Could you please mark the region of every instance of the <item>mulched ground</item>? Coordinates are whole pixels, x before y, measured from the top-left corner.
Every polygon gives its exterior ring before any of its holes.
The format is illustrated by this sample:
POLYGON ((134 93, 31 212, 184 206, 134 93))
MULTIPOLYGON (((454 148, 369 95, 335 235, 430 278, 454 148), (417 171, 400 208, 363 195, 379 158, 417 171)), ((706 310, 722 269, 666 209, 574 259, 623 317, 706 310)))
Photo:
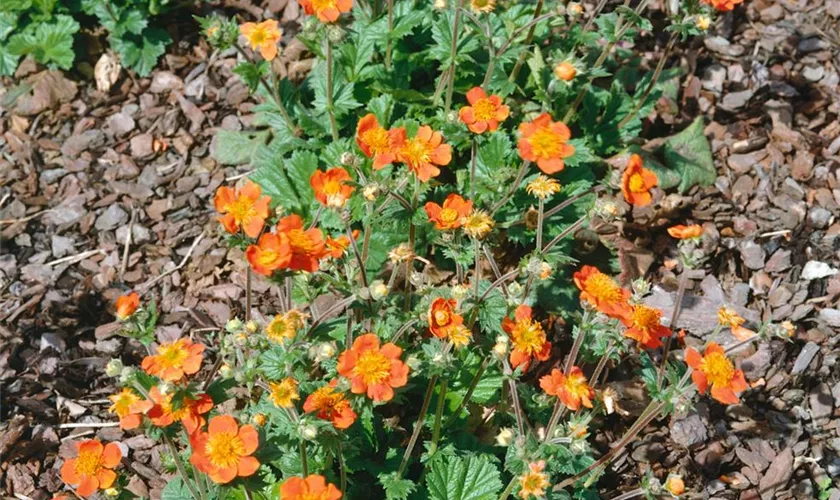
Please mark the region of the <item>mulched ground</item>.
MULTIPOLYGON (((240 311, 244 290, 243 259, 222 249, 210 199, 218 186, 247 171, 221 167, 210 156, 216 130, 249 128, 255 102, 234 74, 235 54, 214 54, 194 37, 176 44, 150 79, 128 78, 124 72, 109 93, 98 91, 89 79, 70 77, 25 63, 0 92, 0 413, 0 490, 18 498, 46 499, 61 488, 57 456, 75 436, 119 440, 130 450, 131 491, 156 498, 169 475, 161 464, 161 448, 142 435, 120 432, 106 412, 113 385, 101 371, 111 356, 137 361, 139 347, 116 336, 109 307, 115 298, 131 288, 156 298, 162 313, 163 335, 202 334, 240 311), (70 427, 63 424, 102 423, 106 426, 70 427)), ((660 226, 689 219, 706 225, 705 263, 689 289, 679 324, 701 340, 714 330, 716 307, 727 302, 752 320, 793 321, 798 326, 792 342, 775 341, 740 352, 742 366, 754 386, 741 405, 725 408, 704 398, 691 412, 656 423, 614 464, 603 483, 605 499, 634 486, 648 469, 660 475, 680 469, 697 496, 735 499, 818 498, 821 487, 830 500, 840 500, 840 274, 840 190, 838 172, 840 145, 840 0, 750 0, 747 7, 723 17, 716 30, 672 59, 686 69, 677 101, 662 98, 649 131, 650 139, 681 129, 699 114, 706 116, 719 175, 714 187, 669 195, 654 209, 636 210, 632 219, 660 226)), ((676 288, 675 263, 667 242, 629 224, 608 238, 621 249, 625 266, 657 276, 652 302, 668 310, 676 288)), ((276 64, 279 71, 300 80, 312 65, 301 45, 293 43, 276 64)), ((267 10, 288 21, 300 18, 297 2, 270 1, 267 10)), ((640 388, 613 382, 630 411, 640 388)), ((614 425, 594 436, 601 450, 618 436, 614 425)), ((647 37, 650 61, 661 55, 664 41, 647 37)), ((244 16, 262 16, 265 10, 240 2, 244 16)), ((623 367, 616 367, 612 378, 620 381, 623 367)), ((255 288, 258 299, 267 289, 258 283, 255 288)))

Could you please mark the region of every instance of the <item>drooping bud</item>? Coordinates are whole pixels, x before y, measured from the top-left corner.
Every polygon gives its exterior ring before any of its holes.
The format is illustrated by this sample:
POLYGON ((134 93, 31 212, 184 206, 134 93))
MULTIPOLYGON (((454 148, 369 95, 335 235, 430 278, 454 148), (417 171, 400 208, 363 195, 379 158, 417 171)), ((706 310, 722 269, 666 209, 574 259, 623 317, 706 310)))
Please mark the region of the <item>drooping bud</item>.
POLYGON ((514 431, 510 428, 501 428, 495 439, 498 446, 508 447, 513 441, 514 437, 514 431))

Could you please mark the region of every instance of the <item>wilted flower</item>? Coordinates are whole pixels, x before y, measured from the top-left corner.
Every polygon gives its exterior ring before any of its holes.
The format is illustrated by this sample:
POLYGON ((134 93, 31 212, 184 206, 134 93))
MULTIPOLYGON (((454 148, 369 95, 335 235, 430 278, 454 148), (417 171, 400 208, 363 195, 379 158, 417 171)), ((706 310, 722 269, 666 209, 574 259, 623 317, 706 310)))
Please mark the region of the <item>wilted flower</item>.
POLYGON ((756 335, 754 331, 742 326, 745 322, 745 319, 738 314, 735 310, 729 307, 724 306, 718 309, 718 321, 720 325, 729 327, 733 336, 740 341, 744 341, 756 335))
POLYGON ((407 262, 413 260, 415 254, 407 243, 402 243, 392 249, 389 253, 389 258, 391 262, 395 264, 407 262))
POLYGON ((291 309, 285 313, 276 315, 265 329, 266 336, 271 340, 275 342, 281 342, 285 339, 293 339, 299 329, 303 327, 307 315, 296 309, 291 309))
POLYGON ((464 233, 471 238, 482 239, 487 236, 494 227, 495 223, 492 217, 487 211, 480 209, 473 209, 468 216, 462 218, 461 222, 464 233))
POLYGON ((709 17, 704 15, 699 15, 696 19, 695 24, 698 29, 705 31, 710 27, 711 21, 709 17))
POLYGON ((255 425, 259 426, 263 426, 267 422, 267 418, 265 414, 261 413, 257 413, 251 416, 251 422, 255 425))
POLYGON ((561 191, 561 185, 557 180, 541 174, 528 184, 526 188, 527 192, 539 199, 544 200, 561 191))
POLYGON ((362 191, 363 196, 366 200, 371 202, 376 200, 381 190, 380 186, 375 183, 365 185, 362 191))
POLYGON ((294 406, 294 401, 300 398, 298 391, 298 384, 296 380, 290 377, 288 377, 279 382, 269 382, 269 388, 270 392, 268 398, 276 406, 282 408, 290 408, 294 406))
POLYGON ((696 224, 692 225, 676 225, 667 229, 668 234, 677 239, 687 239, 698 238, 702 236, 704 232, 702 226, 696 224))
POLYGON ((496 4, 496 0, 470 0, 470 6, 473 11, 477 13, 485 13, 492 12, 494 9, 496 4))

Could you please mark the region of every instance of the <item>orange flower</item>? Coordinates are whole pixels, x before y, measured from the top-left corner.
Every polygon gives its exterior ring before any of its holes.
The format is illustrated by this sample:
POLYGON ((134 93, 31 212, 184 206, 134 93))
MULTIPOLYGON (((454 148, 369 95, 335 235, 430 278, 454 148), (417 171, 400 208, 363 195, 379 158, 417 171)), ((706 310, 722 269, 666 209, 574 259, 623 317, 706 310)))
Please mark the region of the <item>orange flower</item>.
POLYGON ((205 346, 201 344, 194 344, 190 338, 182 338, 173 342, 161 344, 156 349, 157 354, 147 356, 142 360, 141 368, 149 374, 158 377, 168 382, 178 382, 186 375, 191 375, 198 372, 201 366, 205 346))
POLYGON ((574 273, 573 278, 576 285, 581 291, 581 299, 589 303, 599 311, 613 318, 620 318, 626 316, 630 310, 628 302, 630 291, 620 287, 608 276, 592 266, 584 265, 580 271, 574 273))
POLYGON ((665 482, 665 486, 666 490, 674 496, 678 497, 685 493, 685 484, 681 476, 677 475, 670 475, 665 482))
POLYGON ((341 258, 345 254, 351 243, 349 238, 345 235, 342 235, 335 239, 329 236, 326 238, 325 245, 330 257, 337 259, 341 258))
POLYGON ((713 6, 716 10, 724 12, 731 11, 738 5, 742 3, 745 0, 702 0, 707 4, 713 6))
POLYGON ((529 464, 529 471, 522 475, 519 479, 520 487, 519 496, 524 499, 531 497, 544 497, 546 490, 550 485, 549 476, 542 471, 545 469, 545 461, 541 460, 537 462, 529 464))
POLYGON ((702 357, 696 350, 690 347, 685 350, 685 361, 693 370, 692 379, 700 392, 705 393, 708 386, 711 385, 711 396, 720 402, 726 404, 738 404, 739 400, 736 394, 746 390, 748 386, 742 371, 735 368, 732 362, 726 357, 724 349, 715 342, 710 342, 706 348, 702 357))
POLYGON ((375 402, 390 401, 394 395, 394 388, 406 386, 409 369, 399 358, 403 350, 391 342, 380 346, 380 340, 376 334, 370 333, 359 336, 354 342, 352 348, 342 353, 339 358, 337 368, 339 374, 350 380, 352 393, 357 394, 365 394, 375 402))
POLYGON ((258 448, 259 440, 258 433, 252 425, 244 425, 240 427, 235 419, 227 414, 211 418, 209 423, 208 432, 197 431, 190 438, 192 453, 190 461, 198 470, 207 474, 214 483, 223 484, 227 483, 238 477, 245 477, 253 475, 260 466, 260 462, 251 455, 258 448))
POLYGON ((723 326, 728 326, 736 339, 740 341, 744 341, 756 335, 754 331, 742 326, 745 322, 745 319, 739 315, 734 309, 723 306, 718 311, 718 322, 723 326))
POLYGON ((318 389, 308 396, 303 406, 303 410, 307 413, 316 412, 316 416, 321 419, 331 421, 334 427, 338 429, 346 429, 350 427, 358 416, 352 409, 344 393, 335 391, 338 382, 335 378, 329 384, 318 389))
POLYGON ((470 106, 465 106, 460 109, 459 114, 460 120, 468 126, 469 130, 477 134, 480 134, 488 130, 491 132, 497 131, 499 123, 507 119, 510 113, 509 107, 503 104, 501 98, 497 95, 492 95, 488 97, 485 92, 481 87, 475 87, 466 94, 470 106))
POLYGON ((261 187, 249 180, 242 188, 237 191, 224 185, 218 189, 214 198, 214 205, 217 211, 222 214, 219 220, 227 232, 235 234, 242 228, 247 236, 251 238, 256 238, 262 230, 266 219, 269 215, 270 197, 261 195, 261 187))
POLYGON ((573 366, 568 376, 556 368, 549 374, 540 379, 540 386, 544 392, 550 396, 557 396, 570 410, 575 411, 579 410, 581 404, 588 408, 592 408, 592 400, 595 396, 595 393, 586 381, 586 378, 580 368, 573 366))
POLYGON ((315 272, 319 266, 319 260, 327 254, 324 238, 320 229, 314 228, 304 230, 303 220, 299 215, 293 214, 279 220, 277 225, 278 235, 285 235, 288 239, 292 253, 288 268, 292 270, 300 270, 308 272, 315 272))
POLYGON ((396 160, 396 156, 393 145, 393 138, 395 135, 395 131, 388 131, 379 124, 375 116, 371 112, 362 118, 357 124, 356 141, 359 147, 367 158, 373 158, 373 168, 377 170, 381 169, 387 165, 392 163, 396 160))
POLYGON ((428 315, 428 320, 431 333, 438 338, 447 338, 447 329, 463 324, 463 317, 455 312, 457 305, 457 301, 453 299, 436 298, 431 304, 428 315))
POLYGON ((622 185, 621 187, 624 198, 630 204, 642 207, 650 204, 652 200, 652 196, 650 190, 658 184, 658 179, 655 173, 648 169, 644 168, 642 157, 637 154, 632 154, 626 168, 622 176, 622 185))
POLYGON ((153 386, 149 393, 149 398, 155 403, 148 414, 153 425, 160 427, 165 427, 177 421, 181 422, 188 434, 192 434, 205 425, 206 421, 203 415, 209 412, 214 406, 211 396, 203 393, 195 399, 185 395, 176 409, 173 408, 173 393, 163 395, 157 386, 153 386))
POLYGON ((577 411, 581 405, 591 409, 593 406, 591 401, 594 397, 594 391, 588 384, 587 380, 582 371, 579 367, 572 367, 568 376, 558 369, 553 369, 549 375, 543 376, 540 380, 540 386, 546 394, 558 397, 563 404, 573 411, 577 411))
POLYGON ((352 8, 352 0, 298 0, 307 15, 316 15, 319 20, 326 23, 332 23, 338 20, 341 13, 349 12, 352 8))
POLYGON ((425 210, 430 222, 435 222, 435 228, 439 230, 449 230, 456 229, 461 226, 461 220, 472 212, 473 206, 472 201, 467 201, 458 194, 452 193, 445 200, 442 207, 436 203, 428 201, 425 205, 425 210))
POLYGON ((130 317, 139 307, 139 295, 135 292, 118 297, 116 301, 116 317, 122 321, 130 317))
POLYGON ((258 49, 263 58, 269 61, 273 60, 278 53, 277 44, 281 39, 283 34, 281 29, 279 29, 277 21, 269 19, 260 23, 247 22, 240 26, 240 33, 248 42, 252 50, 258 49))
POLYGON ((316 199, 323 205, 332 208, 342 208, 345 204, 354 190, 354 187, 346 183, 352 180, 348 172, 343 168, 337 167, 324 172, 320 170, 316 170, 312 175, 310 179, 310 184, 314 191, 316 199))
POLYGON ((133 390, 129 388, 123 388, 122 391, 108 397, 112 404, 108 411, 119 416, 120 429, 133 429, 138 427, 142 422, 143 414, 151 408, 152 403, 144 400, 133 390))
POLYGON ((543 361, 548 359, 551 348, 551 343, 547 341, 546 336, 541 324, 531 318, 532 308, 526 305, 519 305, 514 313, 514 320, 506 316, 502 322, 502 328, 509 335, 512 345, 510 360, 511 366, 515 369, 521 365, 523 372, 527 371, 532 359, 543 361))
POLYGON ((668 234, 677 239, 683 239, 698 238, 703 235, 703 230, 702 226, 694 224, 695 225, 676 225, 667 229, 668 234))
POLYGON ((304 478, 294 476, 283 482, 280 488, 280 500, 338 500, 342 498, 342 492, 334 485, 326 482, 326 479, 321 475, 312 474, 304 478))
POLYGON ((434 131, 428 126, 420 126, 414 138, 406 139, 406 130, 402 128, 394 129, 392 138, 396 151, 398 160, 407 164, 410 169, 423 183, 434 177, 437 177, 440 173, 438 166, 444 166, 449 164, 451 160, 451 146, 443 143, 441 132, 434 131))
POLYGON ((286 235, 282 234, 264 233, 259 239, 256 245, 252 244, 247 247, 245 254, 247 260, 255 272, 266 276, 270 276, 277 270, 287 267, 290 263, 292 258, 291 247, 289 239, 286 235))
POLYGON ((672 332, 669 328, 661 325, 661 311, 657 309, 641 304, 636 304, 631 306, 629 313, 620 319, 627 328, 624 333, 624 336, 636 340, 646 348, 651 349, 655 349, 663 345, 660 339, 670 336, 672 332))
POLYGON ((83 441, 77 444, 78 455, 74 458, 65 460, 61 470, 61 478, 66 484, 74 486, 78 495, 85 497, 92 495, 99 489, 106 489, 112 486, 117 477, 116 473, 112 470, 118 466, 122 458, 122 453, 117 443, 110 443, 104 446, 98 439, 83 441))
POLYGON ((571 131, 563 122, 554 122, 548 113, 543 113, 532 121, 520 124, 519 129, 521 136, 518 142, 519 155, 524 160, 535 162, 540 170, 549 175, 562 171, 565 165, 563 160, 573 155, 575 151, 574 147, 567 143, 571 136, 571 131))

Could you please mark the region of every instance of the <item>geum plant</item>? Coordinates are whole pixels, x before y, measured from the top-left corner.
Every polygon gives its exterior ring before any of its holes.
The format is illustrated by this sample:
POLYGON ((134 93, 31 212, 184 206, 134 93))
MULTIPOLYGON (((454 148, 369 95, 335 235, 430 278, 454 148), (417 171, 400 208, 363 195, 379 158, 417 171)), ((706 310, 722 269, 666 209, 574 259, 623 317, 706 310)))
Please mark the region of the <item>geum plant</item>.
MULTIPOLYGON (((123 333, 150 349, 138 370, 115 359, 106 369, 123 386, 110 407, 124 429, 140 428, 168 446, 175 479, 165 486, 163 498, 400 499, 597 498, 597 478, 652 421, 690 406, 692 387, 724 404, 734 404, 749 385, 727 354, 749 342, 790 333, 792 325, 762 324, 752 331, 733 309, 721 307, 720 326, 705 347, 673 329, 680 307, 663 323, 663 312, 644 303, 650 285, 639 279, 628 289, 594 266, 577 264, 567 239, 593 220, 620 220, 626 207, 650 206, 664 190, 711 182, 715 174, 700 120, 666 142, 656 155, 627 147, 673 75, 659 65, 642 78, 627 44, 650 26, 643 16, 647 1, 606 14, 596 9, 586 22, 580 5, 470 3, 462 5, 303 0, 308 19, 300 37, 320 59, 299 89, 269 70, 283 37, 275 20, 240 24, 217 17, 200 20, 210 43, 219 50, 236 49, 242 58, 235 70, 264 101, 257 109, 258 130, 245 134, 219 133, 215 155, 225 163, 250 163, 254 170, 239 186, 220 186, 214 201, 231 255, 243 258, 247 271, 244 319, 233 318, 213 336, 155 343, 156 307, 130 292, 115 305, 123 333), (588 441, 593 417, 616 411, 616 393, 601 386, 606 366, 619 361, 635 365, 649 392, 650 403, 607 451, 599 456, 588 441), (278 297, 262 297, 263 317, 252 305, 251 283, 267 279, 278 297), (559 330, 558 314, 571 325, 571 343, 559 330), (722 348, 729 331, 738 341, 722 348), (203 363, 211 351, 216 362, 203 363)), ((119 465, 119 448, 92 440, 79 443, 78 456, 65 459, 61 475, 77 495, 87 496, 100 489, 113 496, 131 496, 113 470, 119 465)), ((704 262, 701 225, 670 226, 682 268, 676 304, 680 304, 691 270, 704 262)), ((689 0, 672 13, 671 42, 709 26, 710 7, 689 0)), ((639 488, 619 498, 678 496, 686 489, 678 470, 665 477, 644 476, 639 488)))

